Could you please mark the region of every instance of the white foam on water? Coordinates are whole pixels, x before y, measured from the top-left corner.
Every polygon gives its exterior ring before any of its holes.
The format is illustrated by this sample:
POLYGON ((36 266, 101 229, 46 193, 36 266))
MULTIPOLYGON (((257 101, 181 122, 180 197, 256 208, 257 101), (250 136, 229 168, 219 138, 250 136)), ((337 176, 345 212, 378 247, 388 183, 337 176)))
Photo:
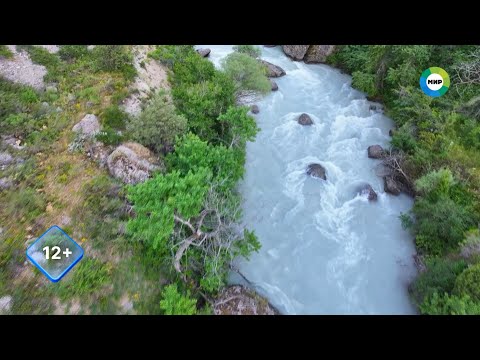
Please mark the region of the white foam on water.
MULTIPOLYGON (((246 175, 240 186, 243 197, 244 222, 249 228, 254 229, 262 245, 260 252, 252 256, 250 261, 238 261, 243 274, 254 283, 257 290, 282 312, 288 314, 407 314, 416 312, 408 297, 407 284, 416 275, 412 256, 415 250, 411 236, 402 229, 398 215, 411 209, 413 200, 404 195, 396 197, 383 193, 383 180, 375 175, 375 168, 379 161, 367 158, 367 146, 374 144, 388 146, 388 130, 393 126, 392 121, 379 112, 370 110, 370 103, 362 93, 351 88, 351 78, 326 65, 310 65, 290 60, 277 48, 262 48, 263 58, 284 68, 287 74, 275 80, 279 87, 278 91, 270 93, 258 102, 260 113, 254 116, 261 130, 255 142, 247 144, 246 175), (320 163, 326 170, 327 181, 305 175, 309 163, 320 163), (358 194, 356 189, 363 184, 370 184, 378 194, 377 202, 369 202, 366 197, 358 194), (309 114, 314 122, 313 126, 300 126, 296 120, 301 113, 309 114)), ((210 57, 216 64, 231 51, 231 46, 216 46, 206 46, 212 49, 210 57)))

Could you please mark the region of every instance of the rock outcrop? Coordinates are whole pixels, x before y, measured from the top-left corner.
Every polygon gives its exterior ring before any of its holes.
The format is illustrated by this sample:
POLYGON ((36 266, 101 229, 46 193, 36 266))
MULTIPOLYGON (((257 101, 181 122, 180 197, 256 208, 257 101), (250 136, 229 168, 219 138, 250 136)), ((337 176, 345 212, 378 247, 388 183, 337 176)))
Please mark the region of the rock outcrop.
POLYGON ((13 56, 12 58, 0 58, 0 76, 2 76, 6 79, 16 83, 31 86, 38 90, 46 88, 43 78, 47 73, 45 66, 33 63, 29 55, 26 51, 17 51, 15 45, 7 45, 8 49, 12 52, 13 56))
POLYGON ((0 297, 0 314, 4 313, 8 313, 10 311, 12 304, 12 297, 8 295, 6 296, 0 297))
POLYGON ((399 186, 394 179, 390 176, 386 176, 384 179, 384 189, 386 193, 389 193, 395 196, 399 195, 401 191, 401 190, 399 186))
POLYGON ((304 57, 310 45, 283 45, 282 47, 285 54, 290 57, 294 60, 302 60, 304 57))
POLYGON ((72 128, 72 131, 77 133, 81 133, 86 136, 93 136, 99 132, 100 130, 100 125, 98 119, 95 115, 91 114, 87 114, 83 119, 72 128))
POLYGON ((370 145, 367 150, 369 159, 370 158, 377 159, 382 159, 385 155, 385 153, 383 149, 380 145, 370 145))
POLYGON ((306 63, 324 63, 329 55, 334 51, 335 47, 334 45, 310 45, 303 59, 306 63))
POLYGON ((0 169, 9 165, 13 162, 14 158, 7 152, 0 152, 0 169))
POLYGON ((313 164, 309 164, 306 171, 308 175, 309 175, 313 177, 320 178, 324 180, 326 180, 326 172, 325 168, 321 165, 320 164, 312 163, 313 164))
POLYGON ((214 304, 213 309, 215 315, 275 315, 279 313, 268 303, 268 301, 252 291, 240 285, 234 285, 236 286, 231 286, 224 289, 222 291, 216 299, 214 304))
POLYGON ((302 113, 297 120, 297 122, 301 125, 305 126, 309 126, 313 124, 313 121, 309 115, 305 113, 302 113))
POLYGON ((128 184, 136 184, 144 181, 148 179, 153 171, 158 169, 161 167, 156 164, 157 160, 151 152, 141 144, 135 143, 126 143, 117 147, 109 156, 107 160, 107 164, 111 175, 128 184))
POLYGON ((210 54, 211 53, 211 49, 207 48, 201 48, 196 50, 199 55, 203 57, 208 57, 210 54))
POLYGON ((285 75, 287 73, 281 67, 264 60, 259 60, 267 69, 267 76, 270 77, 280 77, 285 75))

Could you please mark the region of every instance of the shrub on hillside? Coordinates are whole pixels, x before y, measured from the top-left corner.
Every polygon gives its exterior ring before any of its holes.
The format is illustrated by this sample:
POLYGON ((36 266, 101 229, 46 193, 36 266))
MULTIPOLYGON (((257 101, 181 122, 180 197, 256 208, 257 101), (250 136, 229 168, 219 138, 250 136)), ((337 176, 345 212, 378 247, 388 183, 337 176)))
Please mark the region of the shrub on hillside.
POLYGON ((136 71, 133 65, 133 56, 125 45, 98 45, 91 51, 94 59, 94 67, 97 71, 120 72, 128 79, 132 79, 136 76, 136 71))
POLYGON ((471 299, 475 301, 480 302, 480 263, 472 265, 463 271, 458 277, 455 282, 454 293, 460 296, 468 295, 471 299))
POLYGON ((190 297, 190 293, 188 290, 186 295, 182 295, 178 290, 175 284, 170 285, 166 286, 162 293, 162 298, 163 298, 160 302, 160 307, 165 315, 192 315, 196 314, 196 306, 197 300, 190 297))
POLYGON ((62 60, 71 60, 80 58, 88 54, 89 52, 87 48, 87 45, 61 45, 58 54, 62 60))
POLYGON ((187 121, 184 116, 176 114, 174 106, 165 92, 159 92, 150 100, 146 107, 138 117, 131 119, 127 125, 127 130, 130 134, 132 139, 159 153, 169 151, 172 147, 176 137, 184 133, 187 127, 187 121))

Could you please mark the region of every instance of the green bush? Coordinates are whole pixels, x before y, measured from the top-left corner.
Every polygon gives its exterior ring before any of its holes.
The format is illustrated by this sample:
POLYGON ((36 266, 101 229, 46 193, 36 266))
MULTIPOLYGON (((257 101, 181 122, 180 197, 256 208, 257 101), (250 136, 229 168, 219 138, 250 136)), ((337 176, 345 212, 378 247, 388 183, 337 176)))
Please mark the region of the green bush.
POLYGON ((95 135, 95 138, 106 145, 114 145, 114 146, 119 144, 124 140, 124 136, 120 134, 116 130, 109 128, 104 128, 104 129, 95 135))
POLYGON ((221 125, 218 121, 219 116, 235 103, 234 86, 233 82, 223 73, 217 72, 211 81, 204 81, 192 84, 187 83, 173 87, 172 94, 178 111, 184 115, 188 120, 188 129, 204 140, 214 142, 218 142, 222 131, 221 125))
POLYGON ((148 56, 158 61, 172 69, 176 62, 180 62, 184 60, 187 56, 191 55, 195 51, 193 45, 159 45, 156 49, 148 54, 148 56))
POLYGON ((121 72, 127 80, 132 80, 136 75, 136 71, 133 65, 133 56, 129 50, 125 45, 98 45, 92 50, 92 54, 94 61, 94 66, 97 71, 117 72, 121 72))
POLYGON ((235 45, 234 47, 233 45, 233 50, 239 53, 242 53, 250 56, 254 58, 256 58, 260 57, 261 53, 261 51, 257 46, 251 45, 235 45))
POLYGON ((443 294, 444 293, 451 293, 454 289, 456 278, 467 267, 467 263, 463 260, 456 261, 447 259, 437 258, 432 258, 426 262, 427 270, 419 274, 415 281, 411 285, 411 289, 412 296, 417 305, 421 305, 435 293, 443 294))
POLYGON ((264 66, 255 59, 245 53, 234 52, 222 60, 222 66, 226 74, 234 81, 237 91, 248 90, 257 91, 261 93, 268 93, 271 89, 271 85, 266 75, 266 70, 264 66))
POLYGON ((6 45, 0 45, 0 59, 1 57, 8 58, 12 58, 13 56, 13 54, 6 45))
POLYGON ((165 287, 162 293, 163 298, 160 302, 160 307, 165 315, 195 315, 197 311, 196 310, 196 306, 197 300, 190 297, 189 290, 186 295, 182 295, 178 290, 177 285, 173 284, 165 287))
POLYGON ((61 45, 58 54, 62 60, 72 60, 81 58, 85 56, 89 53, 89 50, 87 49, 87 45, 61 45))
POLYGON ((427 301, 421 305, 420 310, 422 314, 435 315, 480 315, 480 303, 472 300, 468 295, 461 297, 445 294, 442 296, 435 292, 427 301))
POLYGON ((120 130, 124 130, 126 126, 126 122, 128 118, 128 114, 123 111, 116 105, 112 105, 103 110, 101 117, 102 123, 104 127, 120 130))
POLYGON ((176 137, 184 133, 187 127, 187 120, 183 116, 176 113, 175 108, 168 96, 165 92, 159 92, 150 100, 146 107, 138 117, 132 118, 127 125, 127 129, 130 134, 132 139, 146 146, 159 153, 169 151, 173 145, 176 137))
POLYGON ((179 171, 185 176, 191 171, 195 172, 203 168, 211 169, 213 176, 213 182, 221 184, 221 189, 225 191, 232 190, 237 182, 242 176, 244 172, 243 163, 239 161, 237 153, 233 150, 222 145, 214 146, 210 145, 205 141, 200 140, 196 135, 189 133, 180 139, 175 146, 175 151, 166 158, 170 168, 179 171))
POLYGON ((461 273, 456 280, 455 284, 454 293, 460 296, 468 295, 471 299, 475 301, 480 303, 480 263, 470 266, 461 273))

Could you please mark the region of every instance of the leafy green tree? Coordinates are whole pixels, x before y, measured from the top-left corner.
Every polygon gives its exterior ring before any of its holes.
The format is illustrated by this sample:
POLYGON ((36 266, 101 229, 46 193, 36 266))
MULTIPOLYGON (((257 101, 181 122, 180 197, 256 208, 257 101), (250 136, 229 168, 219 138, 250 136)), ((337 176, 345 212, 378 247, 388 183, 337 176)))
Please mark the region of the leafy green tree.
POLYGON ((449 295, 446 293, 442 296, 436 292, 420 306, 420 310, 423 314, 434 315, 480 315, 480 302, 475 302, 467 295, 460 297, 453 295, 449 295))
POLYGON ((458 296, 468 295, 471 299, 480 303, 480 263, 470 266, 461 273, 456 280, 455 284, 454 293, 460 295, 458 296))
POLYGON ((196 83, 186 83, 173 88, 172 93, 177 108, 188 120, 188 129, 203 139, 212 142, 220 142, 220 138, 221 126, 217 120, 219 116, 235 103, 234 86, 233 82, 223 73, 217 72, 211 81, 204 81, 196 83))
POLYGON ((253 141, 259 130, 257 126, 254 118, 248 115, 248 107, 237 107, 229 107, 225 113, 219 116, 218 120, 222 125, 222 136, 229 148, 235 147, 238 148, 244 148, 247 141, 253 141))
POLYGON ((411 286, 411 292, 414 300, 419 306, 435 293, 443 294, 444 293, 451 293, 455 285, 455 281, 457 277, 468 266, 464 260, 455 261, 439 258, 433 258, 426 261, 426 271, 420 273, 411 286))
POLYGON ((252 45, 235 45, 234 47, 233 45, 233 50, 239 53, 242 53, 250 56, 254 58, 259 58, 261 54, 261 50, 256 46, 252 45))
POLYGON ((222 66, 226 74, 234 81, 237 92, 244 90, 249 90, 256 91, 260 93, 268 93, 271 89, 271 85, 266 75, 266 68, 255 59, 248 55, 243 53, 234 52, 230 54, 224 59, 222 61, 222 66))
POLYGON ((164 175, 160 174, 146 182, 128 188, 128 198, 134 205, 136 217, 129 221, 127 228, 133 239, 144 242, 159 250, 159 254, 167 254, 171 252, 168 242, 173 232, 175 224, 175 215, 187 219, 197 216, 201 211, 203 202, 209 188, 209 182, 212 176, 211 171, 205 168, 200 168, 195 173, 189 172, 183 177, 179 171, 174 171, 164 175))
POLYGON ((168 155, 167 160, 170 168, 180 171, 184 175, 191 171, 195 172, 203 167, 211 170, 213 175, 213 182, 218 183, 220 191, 227 191, 232 190, 237 182, 242 176, 244 172, 243 164, 238 157, 238 155, 234 150, 221 145, 209 145, 206 141, 202 141, 199 137, 190 133, 179 139, 175 147, 175 152, 168 155))
POLYGON ((160 302, 160 307, 164 314, 169 315, 194 315, 197 313, 196 306, 197 300, 190 297, 188 290, 186 295, 182 295, 178 290, 176 284, 172 284, 167 286, 166 286, 162 293, 163 298, 160 302))
MULTIPOLYGON (((133 139, 157 152, 166 152, 170 150, 174 143, 176 137, 184 133, 187 127, 187 121, 184 116, 177 114, 174 106, 166 93, 161 91, 156 94, 148 103, 146 107, 138 117, 131 119, 127 126, 127 129, 133 139)), ((118 114, 114 114, 113 119, 115 120, 118 114)))
POLYGON ((221 194, 217 191, 217 184, 213 183, 211 170, 204 168, 196 168, 194 173, 190 170, 184 177, 177 169, 165 175, 160 174, 144 183, 128 187, 128 198, 133 203, 136 216, 127 223, 127 231, 134 240, 141 241, 157 250, 159 256, 171 256, 172 267, 183 280, 193 279, 207 292, 214 293, 225 284, 231 262, 238 256, 248 257, 251 252, 259 249, 260 245, 255 235, 246 229, 241 233, 237 224, 240 218, 240 209, 238 197, 231 193, 221 194))

